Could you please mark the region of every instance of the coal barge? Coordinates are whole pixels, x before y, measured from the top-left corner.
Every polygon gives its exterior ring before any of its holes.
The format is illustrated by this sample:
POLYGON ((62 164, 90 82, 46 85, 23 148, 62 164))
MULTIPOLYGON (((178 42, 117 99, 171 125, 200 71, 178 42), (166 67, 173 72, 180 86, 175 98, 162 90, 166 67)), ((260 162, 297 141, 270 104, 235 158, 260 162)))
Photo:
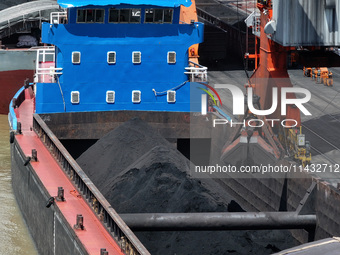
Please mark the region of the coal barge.
MULTIPOLYGON (((208 144, 206 138, 216 135, 223 138, 222 142, 208 146, 211 151, 219 151, 229 136, 228 131, 214 133, 204 117, 193 114, 204 110, 191 102, 195 97, 200 104, 203 93, 196 93, 206 90, 206 68, 198 64, 197 43, 201 43, 203 33, 202 24, 195 21, 194 9, 188 9, 190 4, 185 1, 172 3, 157 1, 139 5, 135 3, 104 2, 94 8, 90 2, 77 3, 70 1, 58 1, 61 6, 67 8, 66 12, 53 15, 50 23, 43 26, 43 41, 56 46, 39 50, 35 84, 27 82, 14 98, 9 116, 11 127, 13 186, 18 202, 41 254, 82 254, 103 253, 148 254, 148 252, 67 151, 58 139, 68 138, 77 139, 99 139, 103 134, 136 116, 148 123, 164 137, 173 143, 186 146, 193 140, 196 146, 208 144), (145 72, 146 68, 155 68, 148 63, 151 59, 157 63, 157 72, 145 72), (92 52, 104 52, 104 62, 99 61, 99 55, 92 52), (119 71, 113 71, 119 65, 119 71), (189 89, 195 87, 194 92, 189 89), (175 76, 172 72, 180 74, 175 76)), ((301 186, 300 179, 288 182, 284 180, 254 181, 247 188, 257 189, 259 195, 276 181, 278 190, 287 189, 288 196, 299 194, 302 199, 296 196, 293 202, 303 206, 297 208, 288 206, 286 210, 301 212, 301 221, 308 220, 302 226, 309 239, 324 236, 317 231, 323 227, 328 235, 333 232, 327 225, 318 226, 314 233, 315 217, 313 211, 302 208, 305 204, 315 210, 315 204, 309 205, 314 195, 325 191, 318 182, 306 175, 304 188, 299 192, 291 193, 291 187, 301 186), (316 194, 315 186, 321 187, 316 194)), ((260 205, 257 210, 272 210, 275 206, 265 208, 260 205)), ((337 192, 332 192, 331 199, 337 199, 337 192)), ((297 238, 304 237, 299 231, 297 238)), ((247 182, 230 179, 239 183, 247 182)), ((202 163, 206 159, 202 153, 202 163)))

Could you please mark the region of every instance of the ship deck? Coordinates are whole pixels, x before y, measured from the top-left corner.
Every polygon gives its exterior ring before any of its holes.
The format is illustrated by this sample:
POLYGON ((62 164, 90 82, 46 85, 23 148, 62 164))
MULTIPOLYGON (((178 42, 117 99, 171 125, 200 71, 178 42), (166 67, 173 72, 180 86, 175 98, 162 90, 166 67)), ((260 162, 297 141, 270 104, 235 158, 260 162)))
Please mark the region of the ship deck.
POLYGON ((18 121, 22 123, 22 135, 17 135, 16 138, 24 153, 27 157, 31 156, 32 149, 37 149, 38 161, 36 162, 31 161, 31 165, 45 187, 51 197, 57 195, 58 187, 63 187, 64 191, 65 202, 61 202, 55 201, 54 206, 58 207, 66 219, 71 228, 76 224, 76 218, 78 214, 83 215, 85 230, 74 230, 77 236, 89 254, 99 254, 101 248, 105 248, 110 254, 124 254, 113 238, 106 230, 83 198, 76 190, 76 188, 60 167, 55 159, 36 134, 32 129, 33 123, 34 99, 27 99, 27 92, 26 99, 18 109, 18 121))

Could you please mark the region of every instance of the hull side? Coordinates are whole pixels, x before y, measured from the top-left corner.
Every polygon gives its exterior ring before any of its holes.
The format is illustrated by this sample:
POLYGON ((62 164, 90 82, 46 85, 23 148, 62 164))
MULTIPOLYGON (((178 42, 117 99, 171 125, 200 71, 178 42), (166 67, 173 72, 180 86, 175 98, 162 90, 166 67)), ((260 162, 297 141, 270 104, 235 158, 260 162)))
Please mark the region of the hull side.
POLYGON ((1 95, 0 106, 0 114, 7 114, 9 110, 8 109, 11 100, 17 91, 23 86, 25 78, 26 80, 28 77, 31 82, 33 79, 34 71, 32 70, 13 70, 11 71, 0 71, 0 91, 1 95))
POLYGON ((73 255, 87 254, 85 249, 74 234, 72 234, 72 230, 57 207, 51 206, 50 208, 46 208, 46 203, 50 196, 45 188, 30 165, 24 166, 24 155, 16 140, 11 145, 12 180, 12 187, 20 210, 34 240, 39 254, 49 255, 50 254, 75 254, 73 255))

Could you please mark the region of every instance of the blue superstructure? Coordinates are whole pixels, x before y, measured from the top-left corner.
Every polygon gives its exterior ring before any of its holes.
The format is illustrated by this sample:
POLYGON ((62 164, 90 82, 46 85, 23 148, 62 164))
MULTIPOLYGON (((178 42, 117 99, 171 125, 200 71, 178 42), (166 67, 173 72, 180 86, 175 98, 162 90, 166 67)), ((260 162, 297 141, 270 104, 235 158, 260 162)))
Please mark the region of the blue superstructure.
POLYGON ((181 5, 190 6, 191 0, 173 0, 125 1, 111 0, 91 1, 61 0, 57 2, 63 7, 67 7, 67 12, 62 19, 58 16, 49 23, 44 23, 42 29, 42 39, 44 43, 55 45, 55 76, 47 83, 43 82, 42 75, 36 84, 36 113, 43 113, 101 111, 129 110, 152 111, 190 112, 190 87, 195 78, 200 78, 198 74, 192 75, 185 74, 186 68, 190 67, 188 52, 189 47, 203 41, 203 24, 198 22, 183 23, 180 19, 181 5))
POLYGON ((62 1, 64 0, 58 0, 58 3, 61 7, 66 8, 75 7, 79 7, 91 5, 105 6, 106 5, 120 5, 121 3, 137 5, 146 5, 146 4, 150 5, 166 7, 178 7, 181 5, 188 7, 191 5, 191 0, 146 0, 148 1, 142 0, 123 0, 125 1, 117 0, 96 0, 95 2, 92 0, 68 0, 62 1))

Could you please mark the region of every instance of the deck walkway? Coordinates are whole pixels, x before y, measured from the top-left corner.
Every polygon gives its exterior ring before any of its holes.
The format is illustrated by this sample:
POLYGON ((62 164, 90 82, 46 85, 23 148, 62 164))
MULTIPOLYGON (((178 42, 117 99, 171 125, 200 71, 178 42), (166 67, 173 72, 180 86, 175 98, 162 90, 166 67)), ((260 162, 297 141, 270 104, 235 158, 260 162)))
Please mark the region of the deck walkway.
POLYGON ((65 202, 58 202, 56 201, 54 206, 58 206, 63 215, 72 228, 76 223, 77 214, 81 214, 84 218, 84 224, 85 230, 75 230, 75 232, 89 254, 100 254, 100 248, 106 248, 110 255, 115 254, 124 254, 112 237, 106 230, 83 198, 79 195, 71 181, 67 177, 49 151, 32 129, 33 121, 34 103, 33 99, 26 99, 18 109, 18 121, 22 123, 22 131, 23 135, 17 135, 16 138, 19 144, 26 156, 31 156, 32 149, 37 149, 38 162, 30 162, 33 168, 48 191, 51 196, 57 196, 58 187, 63 187, 64 189, 65 202))

